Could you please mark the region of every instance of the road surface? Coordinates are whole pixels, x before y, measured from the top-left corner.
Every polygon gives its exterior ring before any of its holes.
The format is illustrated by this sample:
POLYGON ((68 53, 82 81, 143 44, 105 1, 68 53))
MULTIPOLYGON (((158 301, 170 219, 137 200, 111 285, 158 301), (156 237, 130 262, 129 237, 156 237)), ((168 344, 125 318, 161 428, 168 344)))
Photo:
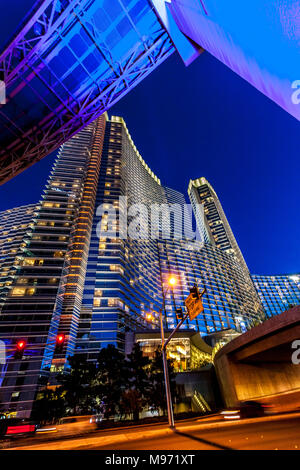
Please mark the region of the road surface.
POLYGON ((12 449, 45 450, 157 450, 246 450, 254 449, 283 450, 300 450, 300 413, 294 415, 282 416, 272 416, 235 422, 231 421, 221 421, 218 417, 196 420, 198 419, 188 420, 177 423, 175 431, 170 430, 167 425, 161 424, 142 426, 137 426, 128 428, 102 431, 90 432, 78 437, 61 435, 57 432, 55 436, 37 436, 28 440, 24 439, 15 443, 10 443, 8 448, 12 449))

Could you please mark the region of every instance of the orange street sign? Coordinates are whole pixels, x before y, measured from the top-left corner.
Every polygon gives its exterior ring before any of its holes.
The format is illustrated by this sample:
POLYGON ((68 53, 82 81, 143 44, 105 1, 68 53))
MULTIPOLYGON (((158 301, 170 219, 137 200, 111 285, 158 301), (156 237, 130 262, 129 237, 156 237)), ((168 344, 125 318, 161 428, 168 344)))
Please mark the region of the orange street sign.
POLYGON ((201 313, 204 309, 201 299, 195 299, 193 295, 191 294, 186 298, 185 303, 185 304, 189 314, 189 318, 190 320, 194 320, 200 312, 201 313))

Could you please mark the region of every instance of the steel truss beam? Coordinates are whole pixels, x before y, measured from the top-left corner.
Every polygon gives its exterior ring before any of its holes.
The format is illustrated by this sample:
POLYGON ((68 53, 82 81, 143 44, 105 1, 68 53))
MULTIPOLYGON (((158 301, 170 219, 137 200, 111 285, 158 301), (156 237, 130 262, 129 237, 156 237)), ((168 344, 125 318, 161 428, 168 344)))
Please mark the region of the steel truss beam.
MULTIPOLYGON (((116 59, 101 40, 101 32, 97 28, 92 15, 99 6, 99 0, 45 0, 37 3, 34 13, 20 32, 0 56, 0 71, 3 75, 7 90, 7 105, 0 106, 0 122, 6 134, 0 153, 0 184, 4 183, 56 149, 73 135, 113 105, 173 53, 174 48, 166 32, 158 22, 149 34, 141 34, 131 25, 138 38, 122 56, 116 59), (75 35, 82 29, 89 37, 93 46, 101 54, 106 66, 105 73, 96 67, 93 71, 88 71, 82 58, 75 59, 70 69, 75 70, 79 64, 86 73, 86 79, 71 93, 65 83, 65 78, 51 68, 50 61, 67 45, 64 41, 68 34, 75 35), (30 109, 17 101, 18 93, 25 89, 30 91, 41 108, 45 110, 42 119, 37 119, 33 122, 26 116, 30 109), (31 82, 37 78, 47 92, 43 94, 31 82), (15 116, 5 112, 9 103, 15 106, 15 116), (51 104, 47 94, 54 98, 51 104), (19 126, 19 118, 23 124, 19 126)), ((120 0, 124 15, 128 18, 128 11, 120 0)))

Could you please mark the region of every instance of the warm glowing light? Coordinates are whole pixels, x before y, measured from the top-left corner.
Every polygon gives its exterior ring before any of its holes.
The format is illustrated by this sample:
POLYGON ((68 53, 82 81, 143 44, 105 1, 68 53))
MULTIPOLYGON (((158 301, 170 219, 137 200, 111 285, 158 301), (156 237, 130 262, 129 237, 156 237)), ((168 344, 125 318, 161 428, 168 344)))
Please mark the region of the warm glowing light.
POLYGON ((231 415, 239 413, 240 410, 225 410, 220 413, 223 415, 231 415))
POLYGON ((169 285, 174 286, 176 285, 177 281, 175 277, 174 276, 170 276, 168 280, 169 285))

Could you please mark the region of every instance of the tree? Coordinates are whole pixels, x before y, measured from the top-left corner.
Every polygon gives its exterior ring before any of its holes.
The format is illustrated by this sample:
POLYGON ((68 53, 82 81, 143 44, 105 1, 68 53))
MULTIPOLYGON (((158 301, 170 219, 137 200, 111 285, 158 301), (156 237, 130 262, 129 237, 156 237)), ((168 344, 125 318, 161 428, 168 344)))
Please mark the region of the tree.
MULTIPOLYGON (((160 348, 156 351, 154 359, 151 361, 143 355, 140 345, 136 344, 128 358, 111 344, 99 352, 97 364, 89 362, 83 357, 75 356, 68 358, 70 369, 55 377, 60 385, 55 390, 47 388, 40 392, 35 404, 33 414, 36 419, 47 421, 55 420, 64 415, 71 408, 72 414, 102 412, 107 419, 119 413, 122 417, 127 414, 131 414, 134 420, 138 420, 140 413, 147 404, 153 410, 166 409, 165 389, 162 358, 160 348)), ((175 375, 172 362, 168 360, 169 373, 172 396, 175 397, 176 390, 175 375)))
MULTIPOLYGON (((149 372, 151 380, 151 384, 150 388, 148 392, 148 401, 150 408, 153 412, 156 411, 162 410, 164 415, 166 414, 167 410, 167 405, 165 387, 163 364, 162 354, 160 346, 155 352, 154 358, 151 362, 149 372)), ((173 363, 170 359, 167 359, 170 384, 171 395, 173 400, 177 398, 176 388, 176 384, 175 380, 176 374, 174 370, 173 363)))
POLYGON ((112 345, 108 345, 107 348, 102 348, 99 354, 96 373, 92 381, 92 395, 101 406, 101 410, 106 418, 108 418, 118 413, 122 394, 125 389, 128 378, 124 355, 116 348, 112 345))
POLYGON ((134 346, 130 356, 129 354, 126 361, 127 373, 127 386, 122 398, 123 406, 132 414, 135 421, 139 420, 139 414, 148 402, 150 385, 149 370, 148 372, 150 361, 143 353, 138 343, 134 346))
POLYGON ((147 402, 144 396, 141 396, 140 392, 134 389, 126 389, 122 394, 119 407, 120 413, 121 416, 132 415, 134 421, 138 421, 140 412, 143 408, 147 402))
POLYGON ((46 389, 38 393, 38 395, 33 407, 32 415, 33 419, 37 420, 42 424, 49 422, 55 422, 64 415, 65 409, 65 401, 62 395, 60 387, 55 390, 50 389, 46 389))
POLYGON ((57 381, 62 385, 59 389, 65 400, 65 408, 70 407, 74 415, 80 411, 91 412, 94 404, 93 396, 91 388, 91 384, 95 376, 96 370, 95 364, 88 362, 85 358, 76 355, 67 359, 70 365, 70 370, 63 373, 57 376, 57 381))

